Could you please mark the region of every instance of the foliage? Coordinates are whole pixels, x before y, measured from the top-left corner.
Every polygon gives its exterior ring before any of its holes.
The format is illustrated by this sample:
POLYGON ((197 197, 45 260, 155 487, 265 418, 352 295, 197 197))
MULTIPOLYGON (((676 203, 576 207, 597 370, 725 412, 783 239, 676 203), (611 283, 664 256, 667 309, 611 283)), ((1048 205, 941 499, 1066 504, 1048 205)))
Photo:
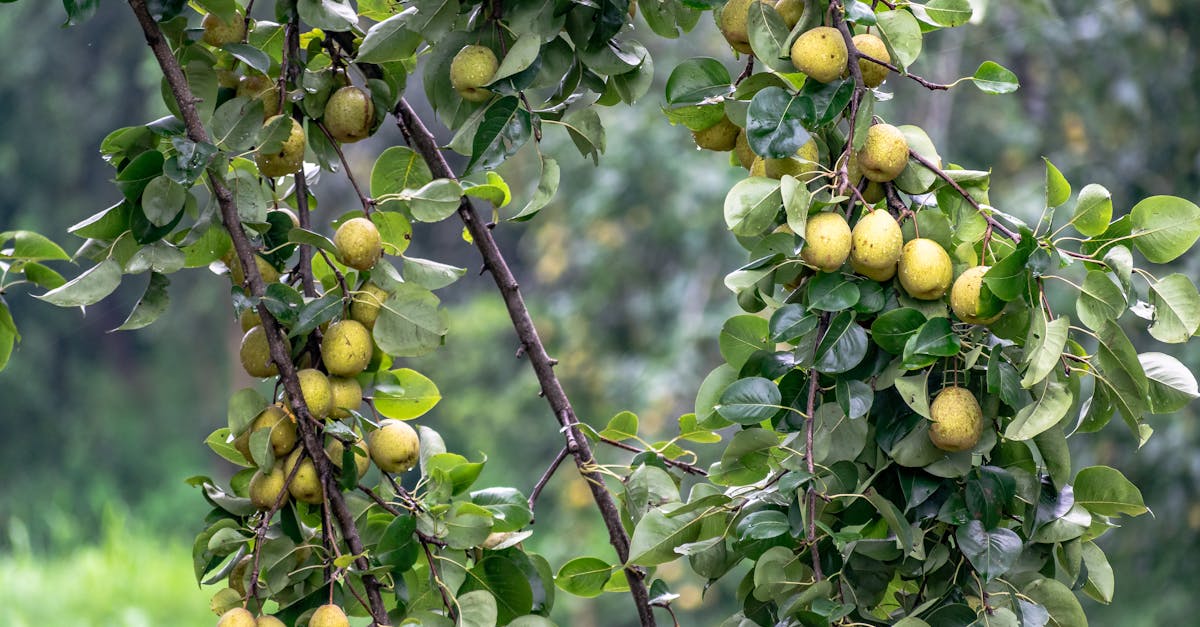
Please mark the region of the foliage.
MULTIPOLYGON (((442 399, 437 383, 392 360, 429 354, 442 344, 449 325, 435 292, 455 281, 465 270, 406 254, 415 224, 461 216, 471 229, 470 199, 492 203, 497 218, 532 220, 556 192, 562 175, 556 160, 537 152, 542 177, 536 190, 520 203, 495 168, 558 126, 584 155, 598 160, 607 143, 595 106, 634 102, 650 89, 653 64, 645 47, 627 36, 629 2, 464 5, 418 1, 406 10, 391 3, 302 0, 275 6, 274 20, 255 19, 246 41, 211 47, 197 41, 198 14, 178 3, 155 3, 148 39, 161 29, 171 47, 155 49, 167 77, 163 98, 175 116, 112 132, 101 145, 123 200, 70 229, 87 242, 75 257, 96 263, 69 281, 47 264, 71 259, 62 248, 32 230, 2 232, 4 288, 26 283, 46 288, 37 298, 62 307, 87 307, 110 295, 129 275, 150 274, 145 295, 119 330, 144 328, 167 309, 169 275, 188 267, 231 271, 235 309, 257 311, 281 377, 270 399, 249 388, 230 399, 229 424, 206 440, 215 453, 244 468, 225 486, 205 476, 193 479, 213 508, 193 549, 197 579, 219 583, 246 554, 255 566, 240 582, 250 594, 218 592, 217 606, 247 604, 302 624, 310 609, 332 597, 353 614, 437 624, 546 624, 556 586, 579 597, 630 590, 642 610, 644 573, 686 555, 693 571, 715 582, 748 558, 754 565, 738 586, 742 609, 725 624, 826 624, 842 622, 1085 624, 1075 589, 1106 603, 1112 597, 1113 573, 1094 541, 1121 518, 1147 512, 1139 491, 1114 467, 1073 468, 1066 437, 1099 430, 1119 414, 1140 446, 1152 436, 1144 415, 1175 412, 1197 394, 1194 376, 1172 356, 1135 350, 1120 322, 1129 309, 1161 343, 1186 343, 1200 326, 1198 290, 1182 273, 1156 277, 1143 266, 1177 260, 1200 238, 1200 207, 1180 198, 1154 195, 1115 219, 1111 195, 1098 184, 1083 188, 1068 212, 1073 186, 1047 160, 1043 217, 1031 226, 989 204, 990 174, 947 165, 921 128, 900 127, 912 151, 878 200, 850 174, 882 93, 865 88, 852 44, 848 77, 821 84, 792 71, 785 59, 795 37, 817 25, 880 32, 899 75, 921 55, 924 34, 967 22, 971 5, 955 0, 897 7, 809 0, 804 18, 790 30, 770 4, 752 3, 748 16, 750 46, 766 70, 734 78, 720 61, 693 58, 674 69, 666 86, 667 118, 700 132, 723 120, 741 129, 753 158, 785 160, 815 141, 815 168, 799 175, 753 176, 735 185, 724 202, 725 221, 750 258, 725 281, 747 313, 730 319, 720 332, 723 363, 704 380, 694 413, 679 417, 680 436, 665 442, 641 441, 637 416, 623 411, 598 432, 561 417, 575 461, 601 489, 592 491, 613 535, 618 562, 584 556, 553 567, 519 545, 530 534, 535 500, 511 488, 472 489, 484 464, 446 451, 435 430, 420 426, 420 479, 403 485, 385 472, 359 488, 353 469, 356 432, 374 433, 384 418, 416 420, 442 399), (853 223, 874 205, 904 221, 905 239, 926 238, 948 253, 956 272, 984 264, 977 316, 998 322, 971 325, 940 298, 919 300, 905 283, 846 272, 816 272, 805 261, 810 216, 835 211, 853 223), (394 112, 412 148, 392 147, 378 156, 358 210, 330 215, 333 227, 362 214, 376 224, 389 259, 355 269, 310 220, 310 186, 345 160, 321 123, 329 94, 349 78, 367 88, 377 112, 394 112), (320 366, 324 324, 353 316, 369 281, 389 292, 372 330, 376 356, 357 380, 368 391, 371 412, 328 421, 299 398, 295 367, 320 366), (304 444, 295 454, 312 456, 324 491, 317 508, 283 498, 251 504, 251 477, 281 471, 270 435, 251 422, 286 390, 304 444), (292 122, 264 118, 265 103, 232 88, 255 72, 269 75, 307 137, 308 162, 294 177, 263 178, 252 156, 279 150, 292 122), (963 386, 983 408, 982 437, 958 453, 939 450, 928 434, 939 420, 931 402, 943 388, 963 386), (423 90, 468 164, 461 181, 444 171, 402 98, 421 58, 423 90), (483 103, 466 102, 452 86, 448 69, 455 53, 469 42, 503 53, 483 103), (638 451, 628 468, 604 468, 621 486, 609 485, 572 438, 583 431, 591 440, 638 451), (720 441, 719 429, 730 435, 720 461, 703 472, 683 445, 720 441), (1050 311, 1046 285, 1067 286, 1078 292, 1074 318, 1050 311), (605 510, 605 488, 619 494, 620 521, 605 510), (680 473, 705 476, 683 499, 680 473), (343 442, 342 459, 325 459, 327 438, 343 442)), ((670 39, 691 28, 714 3, 669 1, 640 7, 652 32, 670 39)), ((988 60, 967 80, 991 95, 1016 90, 1015 74, 988 60)), ((5 305, 0 305, 0 368, 20 337, 5 305)), ((652 581, 650 604, 668 608, 675 596, 660 579, 652 581)), ((235 1, 207 0, 196 6, 235 19, 235 1)), ((71 22, 90 18, 96 3, 65 3, 71 22)), ((514 287, 496 277, 512 308, 514 287)))

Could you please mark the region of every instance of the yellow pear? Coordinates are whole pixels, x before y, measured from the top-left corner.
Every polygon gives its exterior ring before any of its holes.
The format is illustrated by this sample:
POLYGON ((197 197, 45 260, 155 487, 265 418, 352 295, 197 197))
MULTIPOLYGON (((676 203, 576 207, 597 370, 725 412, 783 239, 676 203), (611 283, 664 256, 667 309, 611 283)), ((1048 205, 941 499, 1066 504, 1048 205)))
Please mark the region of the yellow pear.
MULTIPOLYGON (((875 59, 890 63, 891 57, 884 42, 874 34, 865 33, 854 36, 852 40, 858 51, 875 59)), ((870 89, 881 85, 887 77, 889 70, 883 66, 868 60, 859 59, 858 63, 863 79, 864 85, 870 89)))
POLYGON ((372 331, 382 306, 389 295, 387 291, 371 282, 362 285, 362 289, 353 294, 350 310, 350 318, 360 323, 368 329, 372 331))
POLYGON ((749 175, 752 177, 766 177, 765 166, 765 160, 761 157, 755 157, 749 169, 749 175))
POLYGON ((273 404, 264 409, 255 419, 250 430, 255 431, 266 428, 270 430, 270 441, 273 452, 276 457, 281 457, 294 449, 297 442, 297 428, 295 420, 292 414, 279 405, 273 404))
POLYGON ((880 209, 864 215, 856 224, 852 233, 852 246, 850 257, 856 268, 866 268, 877 271, 886 271, 888 278, 894 273, 894 269, 901 255, 904 242, 901 228, 888 211, 880 209))
POLYGON ((412 468, 419 460, 419 440, 416 431, 405 422, 392 419, 386 419, 380 423, 380 428, 370 433, 367 438, 371 458, 381 470, 391 473, 402 473, 412 468))
POLYGON ((275 505, 277 499, 283 494, 283 500, 281 504, 286 502, 288 498, 285 483, 287 476, 284 471, 282 461, 277 461, 269 472, 264 473, 261 469, 255 472, 250 481, 248 490, 250 500, 255 507, 262 510, 268 510, 275 505))
POLYGON ((344 611, 338 606, 334 604, 321 605, 316 609, 309 620, 308 627, 350 627, 349 621, 344 611))
MULTIPOLYGON (((867 186, 863 187, 860 192, 866 202, 872 204, 877 203, 885 197, 885 191, 882 184, 877 182, 868 180, 867 186)), ((847 172, 850 183, 856 188, 860 187, 861 182, 863 178, 862 172, 859 166, 856 153, 851 153, 848 159, 847 166, 847 172)))
POLYGON ((776 11, 784 21, 789 29, 793 29, 803 16, 805 9, 805 0, 779 0, 775 5, 776 11))
POLYGON ((370 331, 362 324, 353 320, 344 320, 332 323, 322 338, 321 349, 323 361, 330 374, 345 377, 353 377, 363 371, 370 362, 373 351, 373 343, 370 331))
POLYGON ((895 263, 881 268, 874 268, 867 266, 861 266, 851 255, 850 264, 853 272, 877 282, 885 282, 891 279, 896 273, 897 267, 895 263))
POLYGON ((286 460, 283 469, 284 477, 292 476, 292 480, 288 487, 290 495, 303 503, 318 504, 323 501, 323 487, 312 460, 306 456, 301 460, 303 447, 297 447, 286 460))
POLYGON ((315 419, 320 420, 328 415, 332 407, 332 390, 327 376, 320 371, 310 368, 298 370, 297 375, 300 385, 301 393, 309 412, 315 419))
POLYGON ((286 625, 283 621, 273 616, 265 615, 257 618, 257 623, 256 627, 286 627, 286 625))
POLYGON ((366 218, 356 217, 343 222, 335 232, 333 240, 338 252, 339 259, 348 266, 361 271, 371 269, 380 258, 382 254, 382 241, 381 236, 375 224, 366 218))
POLYGON ((960 320, 972 324, 987 325, 999 319, 1000 312, 988 317, 982 317, 978 316, 980 295, 984 274, 991 268, 987 266, 974 266, 964 271, 955 281, 951 289, 950 300, 951 307, 955 314, 960 320))
POLYGON ((902 132, 893 125, 880 123, 870 127, 864 145, 857 155, 858 166, 863 175, 869 180, 882 183, 894 180, 906 167, 909 155, 908 143, 902 132))
POLYGON ((346 86, 335 91, 327 101, 323 117, 323 122, 326 129, 335 140, 342 143, 353 143, 368 137, 374 123, 375 109, 370 93, 363 89, 353 86, 346 86))
POLYGON ((803 181, 807 182, 812 178, 808 175, 819 170, 819 149, 814 139, 810 139, 798 149, 796 157, 787 157, 779 159, 768 158, 764 160, 764 172, 767 177, 778 179, 785 175, 790 175, 803 181))
POLYGON ((264 114, 264 120, 280 114, 280 104, 278 84, 268 76, 255 73, 241 78, 237 85, 236 95, 243 98, 260 100, 263 104, 264 114))
POLYGON ((734 149, 740 129, 726 117, 722 117, 716 124, 701 130, 693 131, 694 140, 697 146, 703 149, 721 152, 727 152, 734 149))
POLYGON ((243 368, 251 377, 262 378, 278 375, 278 368, 271 358, 266 332, 262 326, 255 326, 245 333, 242 339, 239 351, 240 360, 243 368))
MULTIPOLYGON (((748 21, 748 15, 750 7, 755 0, 729 0, 723 7, 714 13, 719 30, 733 49, 742 54, 749 54, 753 52, 749 42, 748 21)), ((768 4, 772 4, 772 0, 757 0, 768 4)))
POLYGON ((983 417, 981 408, 977 400, 971 392, 961 387, 947 387, 940 392, 930 406, 930 414, 934 424, 930 426, 929 436, 934 445, 939 449, 951 452, 958 452, 970 450, 979 442, 983 428, 983 417))
POLYGON ((821 26, 804 32, 794 41, 790 52, 792 62, 795 68, 817 82, 828 83, 840 77, 846 68, 848 53, 845 42, 841 34, 836 28, 821 26))
MULTIPOLYGON (((262 175, 273 178, 292 174, 300 170, 303 163, 306 141, 306 135, 301 124, 289 119, 290 127, 289 136, 285 139, 277 152, 267 153, 260 151, 256 152, 255 160, 262 175)), ((268 120, 268 124, 279 116, 275 116, 268 120)))
POLYGON ((333 401, 333 408, 329 415, 336 419, 342 419, 350 416, 349 410, 357 410, 362 402, 362 387, 356 379, 348 377, 333 376, 329 378, 333 401))
POLYGON ((214 13, 209 13, 205 15, 202 21, 203 34, 201 39, 207 44, 215 47, 235 43, 239 43, 244 39, 246 32, 245 17, 240 11, 229 21, 224 21, 214 13))
POLYGON ((952 263, 946 251, 935 241, 924 238, 916 238, 905 244, 898 265, 898 274, 901 285, 911 297, 922 300, 938 300, 950 286, 953 273, 952 263))
POLYGON ((485 46, 477 45, 466 45, 452 59, 449 72, 451 85, 464 99, 475 102, 482 102, 491 99, 492 92, 484 86, 490 83, 499 66, 499 62, 494 52, 485 46))
MULTIPOLYGON (((255 264, 264 283, 268 285, 279 281, 281 275, 279 271, 268 261, 259 254, 254 253, 255 264)), ((245 276, 244 269, 235 251, 231 250, 223 259, 229 271, 231 281, 236 285, 243 285, 245 281, 245 276)))
MULTIPOLYGON (((365 440, 360 437, 354 445, 354 456, 358 479, 361 479, 369 469, 370 464, 369 449, 365 440)), ((330 436, 329 441, 325 448, 327 454, 334 466, 340 469, 342 468, 345 446, 342 441, 330 436)))
POLYGON ((740 130, 735 140, 734 153, 742 167, 749 170, 757 156, 750 147, 748 143, 748 139, 744 131, 740 130))
POLYGON ((851 250, 851 231, 842 215, 835 212, 823 212, 809 217, 805 227, 805 243, 800 255, 806 262, 826 272, 834 272, 844 264, 851 250))
POLYGON ((217 627, 256 627, 256 622, 254 617, 248 610, 238 607, 229 610, 222 615, 217 623, 217 627))

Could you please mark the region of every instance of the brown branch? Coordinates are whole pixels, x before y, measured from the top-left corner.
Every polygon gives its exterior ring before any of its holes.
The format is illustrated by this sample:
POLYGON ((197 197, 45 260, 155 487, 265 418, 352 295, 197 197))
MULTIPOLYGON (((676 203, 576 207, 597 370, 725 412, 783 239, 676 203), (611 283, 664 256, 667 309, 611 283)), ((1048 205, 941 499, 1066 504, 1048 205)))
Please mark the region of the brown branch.
POLYGON ((893 72, 899 75, 913 80, 927 89, 933 91, 944 91, 949 89, 954 85, 950 84, 936 83, 928 80, 918 75, 909 73, 901 69, 897 66, 891 63, 860 52, 858 56, 866 60, 884 67, 893 72))
MULTIPOLYGON (((274 515, 283 504, 288 496, 291 484, 301 465, 298 461, 287 476, 282 488, 271 507, 268 511, 264 513, 256 532, 255 548, 253 552, 253 566, 248 590, 247 603, 250 597, 257 599, 257 590, 259 577, 260 559, 262 541, 274 515)), ((303 453, 299 461, 304 459, 303 453)))
POLYGON ((687 473, 700 476, 707 476, 707 471, 695 465, 670 458, 657 451, 645 450, 625 443, 601 436, 598 436, 600 441, 611 446, 627 451, 640 454, 645 453, 653 453, 664 463, 668 465, 679 469, 687 473))
MULTIPOLYGON (((830 314, 826 312, 820 315, 813 352, 814 362, 810 369, 810 381, 805 429, 805 450, 806 470, 811 475, 815 474, 815 462, 813 457, 815 420, 815 402, 819 389, 819 372, 816 368, 815 360, 817 349, 828 330, 830 314)), ((811 551, 815 579, 820 582, 823 578, 816 535, 816 502, 817 494, 811 484, 805 492, 805 503, 807 512, 806 539, 811 551)))
POLYGON ((947 183, 984 217, 987 222, 1015 242, 1021 241, 1020 235, 1016 233, 995 219, 989 212, 984 210, 982 206, 951 177, 937 165, 927 159, 915 151, 911 149, 909 151, 910 157, 933 172, 947 183))
POLYGON ((352 187, 359 199, 365 214, 368 218, 374 209, 374 202, 362 190, 352 172, 348 161, 339 142, 335 139, 322 122, 314 121, 318 129, 323 133, 334 149, 342 164, 346 175, 352 187))
MULTIPOLYGON (((532 514, 534 513, 536 502, 545 486, 568 455, 569 453, 568 447, 563 447, 559 452, 533 488, 527 500, 528 506, 532 514)), ((534 519, 531 518, 530 524, 534 524, 534 519)))
MULTIPOLYGON (((618 508, 604 483, 603 475, 596 470, 595 459, 590 446, 580 430, 578 418, 553 368, 553 361, 547 353, 520 293, 517 282, 490 230, 480 218, 469 198, 464 197, 459 205, 458 214, 482 256, 484 266, 491 274, 501 294, 515 329, 544 394, 569 443, 574 439, 575 449, 572 454, 579 471, 587 481, 595 502, 607 529, 610 542, 622 563, 629 561, 629 538, 622 523, 618 508)), ((393 112, 408 143, 426 161, 435 177, 456 178, 441 152, 436 140, 405 99, 401 99, 393 112)), ((655 626, 655 619, 650 606, 644 571, 628 564, 625 571, 641 626, 649 627, 655 626)))
POLYGON ((447 610, 448 616, 456 625, 458 620, 457 612, 454 601, 449 596, 439 574, 433 554, 429 547, 429 543, 422 541, 421 544, 427 559, 430 570, 430 577, 438 589, 444 605, 447 610))
MULTIPOLYGON (((830 13, 835 27, 841 34, 847 49, 848 57, 847 65, 855 87, 849 106, 849 114, 848 119, 849 133, 843 153, 845 158, 837 160, 840 164, 837 173, 837 187, 839 192, 848 188, 855 189, 855 194, 863 205, 868 205, 850 181, 848 169, 849 161, 852 157, 858 112, 862 97, 866 89, 858 61, 860 54, 853 41, 853 36, 844 18, 844 8, 839 0, 832 0, 830 7, 830 13)), ((847 207, 847 218, 852 210, 847 207)))
MULTIPOLYGON (((300 419, 297 424, 305 449, 313 459, 315 467, 324 485, 326 497, 341 528, 343 537, 353 554, 362 555, 363 546, 352 516, 333 478, 330 463, 324 454, 320 435, 308 422, 313 420, 303 399, 295 369, 279 324, 261 301, 257 307, 267 336, 270 353, 280 372, 280 377, 294 412, 300 419)), ((181 113, 189 139, 198 143, 212 143, 194 106, 197 100, 191 91, 181 67, 148 8, 145 0, 127 0, 160 67, 181 113)), ((223 224, 229 233, 253 296, 260 297, 265 293, 265 284, 254 260, 253 249, 240 221, 233 196, 222 180, 222 173, 210 166, 208 170, 208 179, 218 203, 223 224)), ((363 580, 370 602, 370 613, 375 624, 388 625, 387 614, 376 577, 364 573, 363 580)), ((370 567, 365 557, 359 557, 355 563, 365 573, 370 567)))

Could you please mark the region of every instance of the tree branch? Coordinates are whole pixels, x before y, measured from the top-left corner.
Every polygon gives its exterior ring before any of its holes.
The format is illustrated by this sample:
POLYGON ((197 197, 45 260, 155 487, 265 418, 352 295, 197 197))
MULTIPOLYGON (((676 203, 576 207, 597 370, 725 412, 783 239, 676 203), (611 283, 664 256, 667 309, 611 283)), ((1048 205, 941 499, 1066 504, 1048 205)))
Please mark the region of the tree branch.
POLYGON ((599 436, 600 441, 611 446, 627 451, 640 454, 645 453, 653 453, 665 464, 679 469, 687 473, 700 476, 707 476, 707 471, 693 464, 672 459, 656 451, 649 451, 625 443, 601 436, 599 436))
MULTIPOLYGON (((546 398, 570 443, 574 439, 575 449, 572 454, 579 471, 586 479, 609 534, 609 540, 622 564, 629 561, 629 538, 623 526, 618 509, 604 482, 603 476, 595 470, 595 459, 590 446, 579 428, 579 421, 567 396, 553 369, 553 361, 547 353, 520 293, 518 284, 489 229, 479 216, 470 200, 465 196, 459 204, 458 214, 483 258, 484 267, 491 273, 504 301, 514 327, 546 398)), ((393 113, 407 142, 426 161, 435 177, 457 179, 442 154, 434 137, 405 99, 401 99, 393 113)), ((653 627, 655 623, 643 572, 630 564, 624 568, 642 627, 653 627)))
MULTIPOLYGON (((257 307, 265 330, 272 359, 277 365, 282 383, 294 412, 298 416, 297 426, 306 450, 311 457, 324 486, 325 495, 341 528, 343 537, 352 553, 362 555, 363 546, 352 516, 339 490, 323 448, 320 435, 309 423, 313 420, 303 399, 295 369, 279 324, 261 301, 257 307)), ((162 71, 180 111, 189 139, 198 143, 212 143, 194 106, 197 100, 191 91, 183 71, 148 8, 145 0, 127 0, 162 71)), ((265 293, 265 284, 254 260, 253 248, 242 226, 232 194, 222 181, 222 173, 209 166, 208 179, 218 203, 223 223, 229 233, 253 296, 260 297, 265 293)), ((366 574, 363 579, 370 603, 373 622, 378 625, 389 625, 378 582, 374 575, 366 574)), ((365 557, 359 557, 354 564, 364 572, 370 568, 365 557)))
POLYGON ((929 169, 948 184, 957 192, 974 208, 984 217, 988 224, 993 226, 1015 242, 1019 242, 1022 237, 998 221, 988 212, 984 210, 982 206, 951 177, 936 164, 930 161, 915 151, 909 150, 910 157, 929 169))

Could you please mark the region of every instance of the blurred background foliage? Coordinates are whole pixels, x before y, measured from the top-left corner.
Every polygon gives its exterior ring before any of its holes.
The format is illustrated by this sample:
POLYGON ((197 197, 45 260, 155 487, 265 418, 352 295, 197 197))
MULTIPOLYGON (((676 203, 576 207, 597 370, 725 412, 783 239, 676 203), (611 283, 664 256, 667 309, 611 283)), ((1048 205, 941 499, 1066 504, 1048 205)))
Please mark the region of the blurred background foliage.
MULTIPOLYGON (((145 331, 112 334, 143 290, 133 282, 83 315, 7 294, 24 338, 0 382, 0 622, 13 627, 54 624, 85 626, 212 625, 206 594, 197 590, 190 572, 190 545, 206 506, 184 479, 195 474, 227 475, 230 469, 200 442, 224 420, 227 394, 249 382, 230 363, 238 337, 224 279, 196 271, 176 279, 170 312, 145 331)), ((548 129, 546 147, 563 163, 563 190, 531 224, 496 228, 579 415, 599 426, 623 408, 639 413, 644 430, 671 438, 676 416, 689 411, 700 380, 717 362, 716 332, 736 305, 720 279, 744 260, 720 223, 723 194, 744 172, 725 166, 725 156, 696 151, 686 130, 668 126, 658 109, 668 68, 689 55, 731 56, 709 21, 677 43, 649 37, 659 84, 637 108, 606 111, 607 150, 599 168, 580 158, 561 133, 548 129)), ((945 159, 970 168, 993 168, 992 204, 1033 221, 1040 207, 1044 155, 1079 188, 1093 181, 1110 188, 1118 213, 1153 193, 1200 199, 1200 4, 1191 0, 974 0, 987 14, 983 23, 932 36, 914 71, 939 82, 970 74, 986 58, 1017 71, 1023 86, 1013 97, 986 96, 968 87, 932 94, 894 76, 884 87, 896 97, 876 110, 888 120, 926 128, 945 159)), ((58 4, 28 0, 0 8, 0 39, 6 42, 8 61, 0 66, 0 226, 39 230, 73 248, 65 228, 118 199, 96 147, 108 131, 163 116, 155 68, 129 14, 113 2, 83 26, 64 31, 58 4)), ((477 256, 450 223, 418 228, 413 253, 473 269, 446 296, 453 321, 446 348, 409 364, 436 380, 446 399, 422 421, 442 432, 451 450, 489 459, 482 483, 530 488, 561 443, 529 369, 515 355, 517 342, 489 277, 475 277, 477 256)), ((1089 606, 1093 626, 1191 624, 1200 607, 1194 591, 1200 576, 1200 439, 1194 407, 1152 423, 1158 433, 1140 452, 1120 424, 1072 446, 1080 463, 1117 465, 1140 486, 1155 516, 1138 518, 1100 541, 1117 573, 1117 598, 1112 607, 1089 606)), ((554 478, 540 502, 532 545, 557 567, 571 554, 610 553, 581 479, 569 468, 554 478)), ((657 574, 673 585, 683 625, 715 624, 733 595, 721 586, 702 596, 702 583, 670 564, 657 574)), ((612 626, 633 618, 623 595, 572 604, 560 593, 559 625, 612 626)), ((392 126, 349 150, 354 171, 365 178, 379 149, 402 141, 392 126)), ((317 195, 329 218, 355 202, 343 178, 329 176, 317 195)), ((504 173, 516 189, 531 191, 537 174, 528 154, 504 173)), ((1196 275, 1200 257, 1171 269, 1196 275)), ((1200 371, 1200 353, 1175 354, 1200 371)))

